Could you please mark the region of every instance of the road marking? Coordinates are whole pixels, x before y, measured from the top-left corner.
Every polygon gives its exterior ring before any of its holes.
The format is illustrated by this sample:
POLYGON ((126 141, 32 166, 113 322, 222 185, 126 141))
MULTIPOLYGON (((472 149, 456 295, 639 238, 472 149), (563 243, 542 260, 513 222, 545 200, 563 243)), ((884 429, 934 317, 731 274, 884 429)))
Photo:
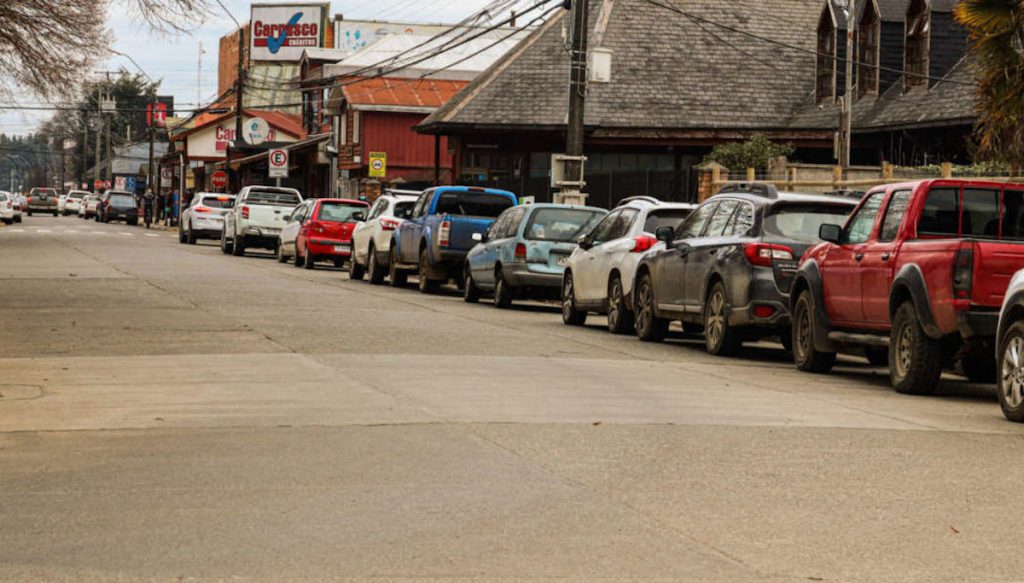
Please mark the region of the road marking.
POLYGON ((132 233, 125 232, 121 232, 118 234, 125 236, 132 236, 132 233))
POLYGON ((148 233, 144 235, 147 237, 160 237, 160 235, 148 233))
POLYGON ((48 233, 53 232, 49 229, 42 229, 39 228, 35 229, 36 234, 37 233, 48 233))

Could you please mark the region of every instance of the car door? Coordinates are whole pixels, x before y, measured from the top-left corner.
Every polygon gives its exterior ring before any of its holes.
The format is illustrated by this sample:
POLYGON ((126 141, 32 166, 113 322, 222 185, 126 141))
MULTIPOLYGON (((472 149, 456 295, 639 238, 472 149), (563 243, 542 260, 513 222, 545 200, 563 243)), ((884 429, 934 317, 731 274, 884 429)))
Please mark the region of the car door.
POLYGON ((701 236, 708 222, 718 207, 719 200, 712 200, 705 203, 696 209, 692 215, 677 229, 673 243, 662 253, 658 255, 655 267, 654 287, 659 309, 666 309, 680 312, 684 306, 685 288, 684 280, 687 257, 689 255, 692 242, 701 236))
POLYGON ((371 208, 365 221, 357 225, 354 230, 352 235, 353 253, 356 259, 365 263, 368 262, 368 252, 370 239, 377 228, 379 224, 379 217, 386 209, 389 203, 389 199, 381 197, 377 200, 371 208))
POLYGON ((864 256, 864 251, 872 233, 886 193, 880 190, 867 196, 849 220, 842 233, 840 243, 830 247, 826 256, 819 265, 821 273, 825 308, 830 319, 837 324, 853 324, 859 326, 863 324, 864 312, 862 305, 862 272, 860 264, 864 256))
POLYGON ((417 202, 412 217, 400 226, 400 261, 404 263, 416 263, 418 250, 417 246, 421 236, 423 225, 434 191, 430 190, 423 193, 417 202))
POLYGON ((597 284, 598 278, 597 258, 600 246, 609 241, 615 225, 624 209, 619 209, 613 211, 599 222, 583 241, 583 245, 585 256, 575 263, 573 274, 574 293, 579 301, 592 302, 602 298, 604 293, 597 284))
POLYGON ((691 240, 689 250, 685 257, 684 271, 681 281, 683 288, 683 309, 691 313, 702 313, 705 292, 704 287, 720 253, 724 245, 732 239, 731 233, 726 232, 732 218, 741 201, 734 199, 723 199, 719 204, 702 234, 691 240))
POLYGON ((609 232, 603 235, 606 240, 592 249, 594 259, 591 263, 591 280, 588 282, 593 293, 593 298, 597 300, 605 300, 607 296, 611 271, 617 263, 617 258, 623 253, 631 253, 636 241, 628 236, 639 213, 638 209, 631 208, 623 208, 618 213, 611 225, 609 232))
POLYGON ((894 262, 892 258, 896 250, 896 239, 911 198, 912 190, 899 190, 892 193, 888 200, 877 236, 870 238, 863 252, 864 256, 861 262, 862 282, 862 301, 864 321, 871 327, 885 328, 889 321, 889 295, 894 275, 894 262))
POLYGON ((498 256, 497 243, 505 241, 507 229, 517 208, 513 207, 502 212, 486 233, 486 240, 482 241, 471 250, 467 257, 475 282, 489 288, 494 282, 494 271, 498 256))
POLYGON ((296 254, 298 232, 302 224, 303 217, 308 207, 309 201, 300 204, 290 215, 280 234, 280 242, 283 251, 290 255, 296 254))

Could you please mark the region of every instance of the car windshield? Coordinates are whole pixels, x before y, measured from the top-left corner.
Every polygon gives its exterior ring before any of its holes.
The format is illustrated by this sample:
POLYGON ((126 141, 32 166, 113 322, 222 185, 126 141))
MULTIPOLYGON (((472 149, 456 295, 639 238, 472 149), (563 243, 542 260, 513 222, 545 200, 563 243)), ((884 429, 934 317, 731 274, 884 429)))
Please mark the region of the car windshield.
POLYGON ((301 202, 300 198, 296 193, 287 191, 282 191, 260 190, 254 189, 249 191, 246 201, 247 203, 258 204, 284 205, 293 206, 297 205, 301 202))
POLYGON ((843 224, 853 207, 846 205, 819 203, 812 204, 801 203, 777 205, 770 210, 764 221, 764 230, 766 234, 798 242, 810 243, 819 242, 819 229, 822 224, 843 224))
POLYGON ((367 208, 365 205, 358 205, 346 203, 334 202, 326 202, 321 204, 320 210, 317 219, 321 221, 341 223, 354 222, 353 214, 361 211, 365 220, 367 208))
POLYGON ((443 214, 495 218, 505 210, 515 205, 511 199, 502 195, 473 192, 446 191, 441 194, 437 202, 436 213, 443 214))
POLYGON ((417 201, 413 200, 411 201, 404 201, 395 203, 394 211, 394 215, 396 218, 405 219, 411 218, 412 212, 417 201))
POLYGON ((131 196, 127 195, 112 195, 109 200, 111 205, 116 206, 135 206, 135 201, 131 196))
POLYGON ((692 212, 690 209, 664 209, 666 210, 651 211, 645 221, 644 232, 649 233, 656 233, 659 228, 667 226, 672 227, 674 231, 692 212))
POLYGON ((534 212, 525 230, 524 237, 530 240, 561 242, 575 241, 579 235, 590 230, 606 214, 595 210, 547 208, 534 212))
POLYGON ((234 198, 230 197, 204 197, 200 203, 202 205, 212 208, 218 208, 225 209, 232 208, 234 204, 234 198))

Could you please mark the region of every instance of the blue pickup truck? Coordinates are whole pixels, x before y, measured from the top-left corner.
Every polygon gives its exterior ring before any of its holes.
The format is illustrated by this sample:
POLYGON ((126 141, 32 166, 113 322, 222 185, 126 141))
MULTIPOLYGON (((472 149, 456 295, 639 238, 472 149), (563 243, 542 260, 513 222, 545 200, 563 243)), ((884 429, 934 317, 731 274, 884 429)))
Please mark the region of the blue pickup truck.
POLYGON ((472 187, 444 186, 429 189, 423 192, 417 201, 410 218, 402 223, 394 232, 389 258, 389 284, 397 287, 404 286, 409 273, 419 273, 419 290, 430 294, 439 286, 455 277, 460 286, 466 254, 475 245, 474 234, 483 234, 503 211, 518 204, 518 199, 513 193, 501 190, 472 187))

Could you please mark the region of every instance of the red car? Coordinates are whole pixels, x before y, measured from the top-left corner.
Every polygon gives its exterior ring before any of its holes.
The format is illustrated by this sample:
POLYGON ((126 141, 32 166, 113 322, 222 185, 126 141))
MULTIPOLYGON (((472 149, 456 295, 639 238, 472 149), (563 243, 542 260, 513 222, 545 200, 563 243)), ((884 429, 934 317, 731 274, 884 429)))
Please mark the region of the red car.
POLYGON ((316 261, 331 261, 340 269, 351 256, 352 248, 352 232, 358 223, 366 220, 369 204, 360 200, 310 198, 304 201, 286 218, 287 222, 280 234, 280 241, 277 247, 277 258, 282 263, 292 259, 296 267, 303 266, 308 269, 313 269, 316 261))
POLYGON ((994 343, 1000 307, 1011 277, 1024 266, 1024 185, 962 180, 928 180, 877 187, 868 192, 844 226, 822 225, 819 235, 824 242, 805 253, 792 290, 793 359, 801 370, 823 373, 832 369, 838 350, 863 349, 870 362, 880 365, 888 361, 891 383, 899 393, 926 394, 933 392, 945 366, 956 361, 967 378, 979 382, 995 381, 994 343))

